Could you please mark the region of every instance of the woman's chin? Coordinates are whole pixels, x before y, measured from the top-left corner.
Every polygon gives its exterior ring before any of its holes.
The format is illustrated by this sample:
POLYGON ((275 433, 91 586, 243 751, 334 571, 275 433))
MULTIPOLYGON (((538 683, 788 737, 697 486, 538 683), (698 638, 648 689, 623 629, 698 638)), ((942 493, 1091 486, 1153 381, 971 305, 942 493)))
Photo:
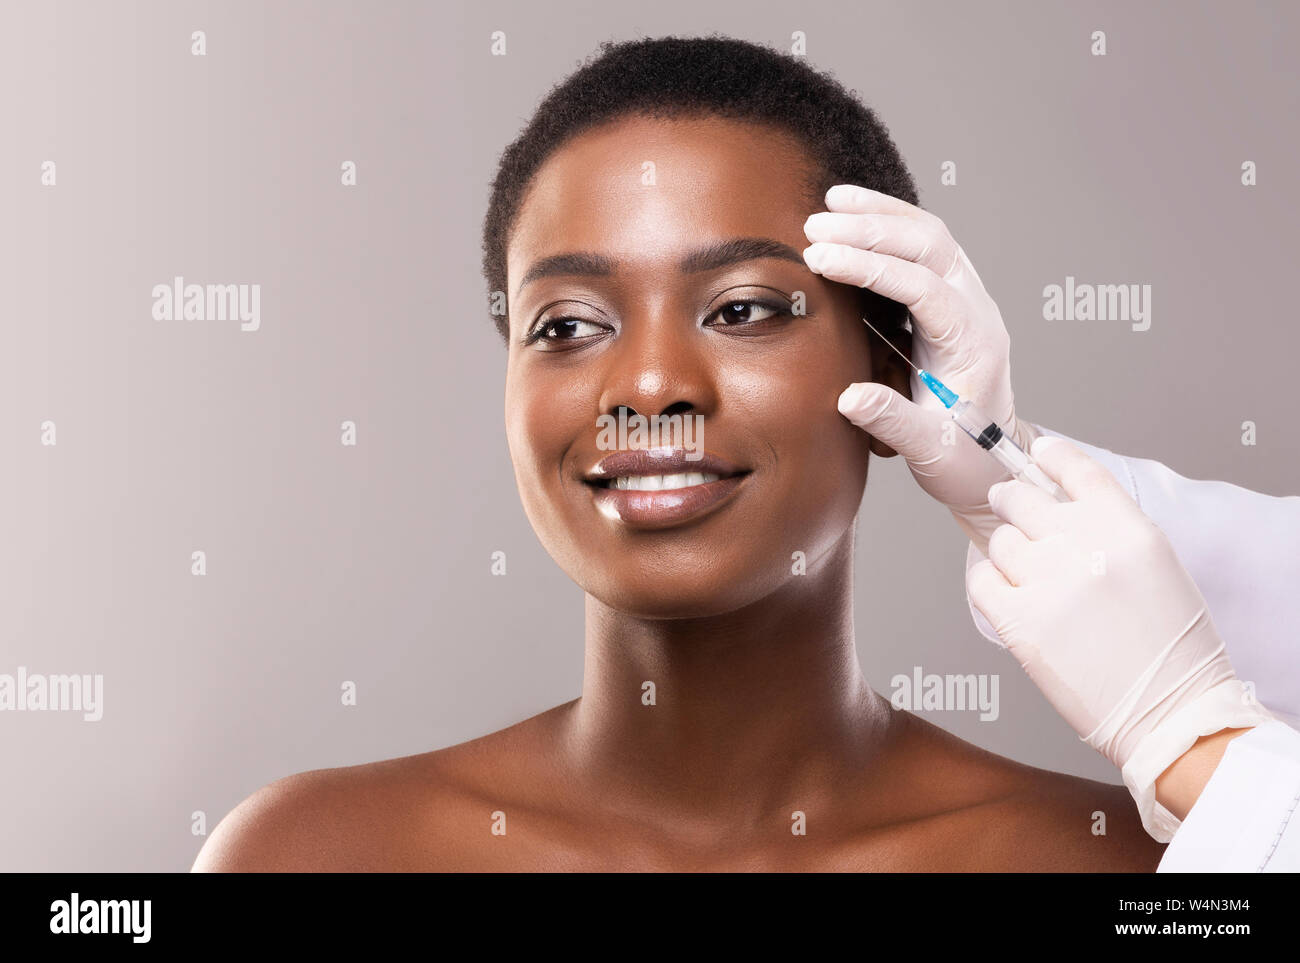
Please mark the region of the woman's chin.
POLYGON ((716 580, 718 569, 714 567, 709 578, 693 578, 686 575, 667 576, 661 571, 644 578, 630 578, 611 584, 607 573, 598 583, 584 586, 584 590, 608 607, 626 615, 638 618, 669 619, 704 618, 727 614, 749 605, 773 591, 776 586, 763 584, 752 572, 720 585, 716 580))

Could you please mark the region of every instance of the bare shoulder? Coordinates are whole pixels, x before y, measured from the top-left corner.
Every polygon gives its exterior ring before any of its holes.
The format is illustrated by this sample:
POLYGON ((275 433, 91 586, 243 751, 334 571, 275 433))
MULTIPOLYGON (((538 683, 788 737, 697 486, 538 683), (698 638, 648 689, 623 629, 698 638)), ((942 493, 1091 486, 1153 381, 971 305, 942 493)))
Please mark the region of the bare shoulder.
POLYGON ((432 871, 457 869, 469 857, 467 838, 489 837, 491 815, 511 790, 491 774, 527 775, 528 761, 538 757, 528 749, 559 707, 502 730, 443 749, 354 766, 312 770, 281 778, 259 789, 233 809, 214 830, 193 864, 194 872, 309 872, 432 871))
POLYGON ((947 798, 949 808, 935 833, 947 868, 961 870, 1021 872, 1155 872, 1165 848, 1146 834, 1128 788, 1027 765, 979 748, 919 719, 921 723, 916 735, 930 746, 926 757, 937 798, 947 798))
POLYGON ((1041 769, 1008 760, 1009 793, 986 808, 983 830, 974 836, 965 856, 970 868, 996 872, 1155 872, 1166 848, 1147 835, 1127 787, 1041 769))

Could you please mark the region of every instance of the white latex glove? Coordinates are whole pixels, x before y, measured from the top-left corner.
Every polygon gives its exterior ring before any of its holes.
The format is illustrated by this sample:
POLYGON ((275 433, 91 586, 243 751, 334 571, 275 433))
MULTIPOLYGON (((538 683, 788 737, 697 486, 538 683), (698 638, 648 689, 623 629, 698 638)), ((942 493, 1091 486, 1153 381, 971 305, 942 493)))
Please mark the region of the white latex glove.
MULTIPOLYGON (((803 252, 809 268, 829 280, 866 288, 909 307, 913 332, 911 360, 992 417, 1025 451, 1039 432, 1015 416, 1009 364, 1010 340, 999 310, 961 247, 936 215, 892 196, 854 185, 835 185, 824 196, 828 211, 813 214, 804 225, 811 246, 803 252)), ((921 488, 951 510, 960 527, 982 551, 998 521, 987 504, 988 487, 1009 473, 951 422, 950 413, 913 372, 911 376, 912 402, 883 384, 868 381, 847 386, 839 399, 839 410, 851 421, 902 455, 921 488)), ((891 351, 874 333, 872 350, 891 351)))
POLYGON ((1061 486, 1073 501, 1061 504, 1032 485, 1014 480, 996 484, 988 491, 992 510, 1005 521, 990 537, 988 557, 966 573, 969 597, 1042 692, 1084 741, 1120 767, 1149 833, 1161 841, 1169 840, 1180 822, 1154 799, 1154 780, 1201 737, 1226 729, 1251 727, 1272 718, 1237 678, 1202 595, 1165 536, 1102 465, 1068 442, 1045 435, 1034 442, 1030 453, 1041 469, 1061 486))

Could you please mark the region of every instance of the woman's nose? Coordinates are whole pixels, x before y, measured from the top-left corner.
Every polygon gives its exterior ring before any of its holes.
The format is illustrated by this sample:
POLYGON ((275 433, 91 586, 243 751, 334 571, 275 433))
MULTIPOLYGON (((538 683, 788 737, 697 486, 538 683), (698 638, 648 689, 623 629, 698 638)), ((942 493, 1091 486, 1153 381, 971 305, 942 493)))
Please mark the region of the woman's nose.
POLYGON ((678 319, 658 319, 664 323, 634 319, 624 325, 614 350, 608 353, 600 409, 602 414, 616 414, 621 406, 646 417, 688 413, 704 413, 714 406, 716 390, 710 364, 705 356, 703 340, 706 332, 678 330, 687 327, 678 319))

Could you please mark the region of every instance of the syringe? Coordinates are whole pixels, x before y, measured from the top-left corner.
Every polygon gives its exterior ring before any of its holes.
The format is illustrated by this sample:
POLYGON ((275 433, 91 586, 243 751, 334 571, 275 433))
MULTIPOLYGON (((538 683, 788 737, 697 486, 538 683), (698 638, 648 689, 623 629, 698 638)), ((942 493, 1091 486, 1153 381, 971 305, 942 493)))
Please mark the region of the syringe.
POLYGON ((918 368, 868 321, 863 317, 864 322, 913 368, 921 380, 951 413, 953 420, 981 447, 997 460, 1014 478, 1035 485, 1063 503, 1071 501, 1068 495, 1034 463, 1026 452, 1018 446, 1000 426, 970 402, 962 399, 938 379, 928 372, 918 368))

